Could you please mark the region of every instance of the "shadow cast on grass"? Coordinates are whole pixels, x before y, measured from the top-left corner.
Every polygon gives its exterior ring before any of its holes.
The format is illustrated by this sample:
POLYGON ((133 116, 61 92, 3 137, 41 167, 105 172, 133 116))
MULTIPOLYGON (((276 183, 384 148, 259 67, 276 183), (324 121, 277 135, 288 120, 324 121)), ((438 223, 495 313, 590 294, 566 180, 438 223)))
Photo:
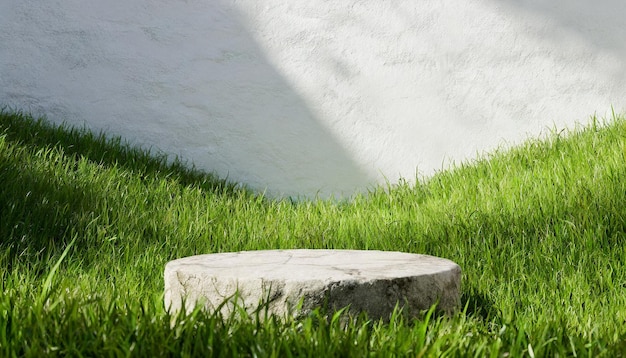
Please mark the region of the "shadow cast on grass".
MULTIPOLYGON (((15 260, 37 267, 39 263, 48 261, 51 255, 61 252, 75 234, 74 229, 84 213, 96 211, 92 205, 96 203, 93 191, 83 186, 79 187, 73 183, 66 183, 39 170, 19 156, 8 158, 1 156, 0 167, 0 180, 3 184, 0 190, 0 251, 7 255, 9 270, 15 260)), ((42 266, 41 270, 47 270, 42 266)))
MULTIPOLYGON (((114 225, 121 215, 134 215, 130 213, 112 213, 108 211, 124 208, 120 194, 82 177, 74 172, 79 162, 93 163, 105 169, 114 167, 148 183, 155 179, 173 181, 180 186, 196 188, 220 196, 255 196, 252 192, 206 173, 187 167, 177 159, 170 161, 166 156, 152 156, 148 151, 134 148, 117 138, 110 139, 103 134, 95 135, 88 131, 52 125, 44 119, 34 119, 27 115, 0 110, 0 136, 4 137, 4 147, 0 147, 0 232, 0 257, 10 269, 19 262, 44 273, 48 268, 43 266, 53 257, 60 254, 72 239, 77 239, 74 249, 84 253, 102 245, 100 235, 92 235, 99 230, 106 230, 106 225, 114 225), (106 203, 111 201, 119 206, 112 207, 106 203), (96 223, 104 228, 89 227, 96 223)), ((145 244, 160 235, 150 227, 134 227, 144 239, 141 244, 145 244)), ((81 260, 90 261, 91 254, 80 255, 81 260)))
POLYGON ((483 319, 484 321, 488 321, 496 317, 500 316, 500 312, 495 308, 493 300, 484 294, 480 292, 463 292, 461 296, 461 304, 466 306, 465 311, 467 315, 472 316, 479 317, 483 319))
POLYGON ((38 148, 47 148, 54 147, 62 149, 66 155, 74 155, 86 158, 96 164, 106 166, 117 166, 135 172, 144 177, 153 176, 166 177, 174 179, 184 186, 192 186, 224 195, 248 190, 226 180, 217 178, 214 174, 203 172, 187 165, 178 158, 171 159, 167 155, 160 153, 153 153, 149 150, 133 147, 119 137, 108 138, 104 133, 95 134, 84 128, 75 128, 64 125, 55 125, 42 118, 36 119, 29 115, 19 112, 13 112, 0 108, 0 134, 5 134, 8 141, 38 148))

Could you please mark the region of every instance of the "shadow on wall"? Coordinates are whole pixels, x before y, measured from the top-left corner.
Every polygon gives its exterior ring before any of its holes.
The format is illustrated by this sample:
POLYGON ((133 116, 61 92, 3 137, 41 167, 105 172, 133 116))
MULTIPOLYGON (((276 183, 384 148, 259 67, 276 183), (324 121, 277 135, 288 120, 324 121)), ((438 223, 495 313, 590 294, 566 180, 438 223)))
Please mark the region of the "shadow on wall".
POLYGON ((152 148, 192 161, 195 166, 259 190, 267 188, 269 194, 292 195, 318 193, 321 197, 343 193, 349 195, 357 188, 365 189, 373 181, 319 122, 307 105, 266 59, 249 32, 240 22, 236 10, 226 2, 193 0, 185 2, 115 0, 96 4, 59 0, 44 2, 11 0, 0 6, 0 44, 5 55, 0 55, 0 100, 3 104, 52 119, 124 136, 133 143, 152 148))
MULTIPOLYGON (((567 52, 557 61, 566 62, 573 58, 580 59, 580 62, 603 69, 606 79, 604 84, 594 86, 584 78, 578 82, 578 94, 597 93, 605 98, 615 112, 621 113, 626 110, 623 89, 626 79, 626 2, 619 0, 600 0, 596 1, 574 0, 555 0, 551 1, 533 0, 490 0, 497 4, 505 4, 507 12, 520 14, 525 17, 542 19, 545 24, 545 30, 540 35, 550 39, 553 43, 572 48, 571 52, 567 52), (586 51, 577 50, 582 46, 586 51), (622 89, 616 88, 616 83, 622 89)), ((611 116, 609 108, 595 108, 601 113, 594 113, 600 116, 611 116)), ((572 96, 575 100, 584 96, 576 96, 576 91, 572 96)), ((587 72, 587 68, 580 68, 581 73, 587 72)), ((565 91, 565 95, 572 95, 571 91, 565 91)), ((598 81, 597 77, 592 79, 598 81)))
POLYGON ((626 81, 624 5, 622 0, 600 0, 600 4, 581 1, 497 0, 395 1, 391 2, 331 1, 231 0, 170 2, 163 0, 115 0, 88 5, 78 0, 7 0, 0 3, 0 102, 57 121, 63 120, 120 135, 133 141, 193 161, 196 166, 260 190, 267 187, 273 195, 350 193, 374 183, 414 177, 416 168, 427 176, 453 162, 465 160, 506 143, 514 144, 549 127, 569 127, 596 111, 623 110, 626 81))
MULTIPOLYGON (((497 0, 396 1, 392 2, 327 1, 301 2, 271 0, 263 1, 243 0, 237 2, 244 24, 275 67, 315 112, 323 127, 327 128, 360 165, 374 175, 381 172, 394 182, 397 173, 411 180, 417 165, 420 174, 429 175, 453 162, 468 159, 506 143, 515 144, 548 128, 572 126, 596 111, 606 111, 623 101, 624 85, 615 75, 624 72, 624 62, 621 56, 604 49, 598 50, 583 37, 544 13, 534 13, 497 0)), ((577 11, 574 5, 558 0, 565 13, 577 11)))
MULTIPOLYGON (((556 20, 564 30, 572 32, 596 47, 622 54, 626 53, 626 42, 624 38, 626 34, 626 19, 624 15, 626 11, 626 2, 615 0, 598 0, 593 2, 584 0, 555 0, 551 1, 533 0, 490 0, 496 3, 506 4, 514 8, 556 20)), ((552 34, 557 39, 562 33, 557 32, 552 34)))
POLYGON ((607 51, 622 59, 622 66, 614 68, 614 75, 626 80, 626 71, 623 65, 626 54, 626 16, 626 2, 618 0, 600 0, 596 1, 576 0, 555 0, 551 1, 533 0, 490 0, 497 4, 504 4, 513 12, 519 13, 519 9, 532 16, 539 16, 548 19, 555 20, 559 27, 555 31, 547 32, 555 42, 572 41, 572 37, 583 41, 593 49, 607 51))

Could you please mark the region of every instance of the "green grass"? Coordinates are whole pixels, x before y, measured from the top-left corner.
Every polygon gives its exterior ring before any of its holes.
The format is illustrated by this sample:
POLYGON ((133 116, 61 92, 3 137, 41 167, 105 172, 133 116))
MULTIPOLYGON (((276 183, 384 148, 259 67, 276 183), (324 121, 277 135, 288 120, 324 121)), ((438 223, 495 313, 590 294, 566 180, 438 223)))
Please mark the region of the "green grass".
POLYGON ((586 129, 552 135, 460 166, 414 184, 402 183, 379 188, 345 202, 273 200, 167 159, 85 130, 54 126, 22 114, 3 111, 0 115, 0 276, 0 356, 83 355, 96 356, 404 356, 618 356, 626 353, 626 119, 617 116, 608 122, 593 120, 586 129), (293 320, 222 317, 216 313, 200 311, 172 316, 163 307, 163 271, 166 261, 195 254, 278 248, 324 248, 393 250, 434 255, 455 261, 463 268, 462 310, 451 317, 425 313, 422 319, 410 320, 398 314, 388 323, 367 320, 364 315, 344 326, 338 316, 326 321, 322 312, 293 320))

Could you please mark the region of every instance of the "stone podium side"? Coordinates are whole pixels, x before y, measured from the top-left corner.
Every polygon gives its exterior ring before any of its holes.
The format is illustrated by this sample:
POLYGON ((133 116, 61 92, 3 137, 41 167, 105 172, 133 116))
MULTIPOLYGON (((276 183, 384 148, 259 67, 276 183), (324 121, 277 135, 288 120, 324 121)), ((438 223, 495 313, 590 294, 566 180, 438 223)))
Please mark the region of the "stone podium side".
MULTIPOLYGON (((188 312, 197 304, 203 304, 206 309, 214 310, 237 294, 237 302, 251 312, 264 303, 269 312, 281 316, 288 314, 305 314, 319 307, 335 310, 348 307, 351 313, 366 312, 371 319, 388 318, 397 304, 410 314, 427 309, 437 302, 439 311, 450 312, 459 306, 461 268, 452 261, 432 256, 397 252, 346 250, 271 250, 201 255, 182 258, 169 262, 165 268, 165 307, 174 312, 180 310, 184 303, 188 312)), ((232 303, 221 306, 227 312, 232 308, 232 303)))

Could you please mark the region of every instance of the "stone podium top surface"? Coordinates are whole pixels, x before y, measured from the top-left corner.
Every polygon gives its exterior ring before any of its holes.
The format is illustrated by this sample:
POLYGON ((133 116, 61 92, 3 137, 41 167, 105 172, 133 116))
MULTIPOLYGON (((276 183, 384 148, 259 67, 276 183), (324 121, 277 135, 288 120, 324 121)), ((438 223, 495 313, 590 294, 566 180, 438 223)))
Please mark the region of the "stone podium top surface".
POLYGON ((295 250, 270 250, 209 254, 192 256, 170 261, 166 267, 166 271, 191 271, 197 273, 203 273, 222 278, 252 279, 256 278, 305 281, 316 280, 324 281, 331 280, 345 280, 360 281, 379 280, 437 274, 452 271, 460 271, 460 267, 455 263, 446 259, 427 255, 398 252, 366 250, 320 250, 299 249, 295 250))

